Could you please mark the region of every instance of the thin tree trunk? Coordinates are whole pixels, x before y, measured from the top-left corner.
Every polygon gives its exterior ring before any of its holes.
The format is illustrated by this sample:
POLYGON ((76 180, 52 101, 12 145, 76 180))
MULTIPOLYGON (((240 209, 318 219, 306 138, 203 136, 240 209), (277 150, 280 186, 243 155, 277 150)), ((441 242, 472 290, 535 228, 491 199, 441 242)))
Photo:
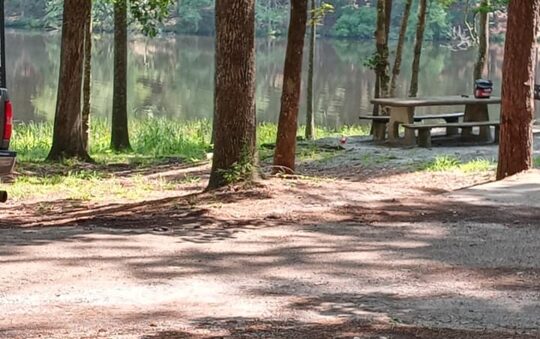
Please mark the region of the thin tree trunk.
POLYGON ((278 126, 276 146, 274 157, 275 172, 281 172, 290 174, 294 173, 295 167, 295 161, 297 124, 300 97, 301 85, 302 63, 307 20, 308 0, 291 0, 291 12, 287 46, 284 70, 283 91, 281 101, 281 108, 278 126))
POLYGON ((84 55, 85 55, 84 64, 83 97, 82 120, 83 140, 83 144, 86 150, 89 151, 89 136, 90 130, 89 125, 91 105, 91 77, 92 69, 91 71, 92 55, 92 11, 91 9, 85 23, 85 36, 84 55))
POLYGON ((401 70, 402 57, 404 45, 412 4, 412 0, 406 0, 403 15, 402 17, 398 42, 396 49, 396 54, 392 74, 390 85, 390 97, 394 97, 397 85, 397 81, 399 77, 401 70))
POLYGON ((83 141, 81 110, 81 97, 83 73, 85 27, 80 23, 85 21, 91 8, 90 0, 64 0, 61 48, 59 80, 54 126, 52 147, 47 159, 51 161, 61 160, 65 158, 78 158, 87 161, 91 160, 84 146, 83 141))
POLYGON ((212 167, 208 189, 215 189, 236 181, 252 179, 256 174, 256 118, 255 95, 256 78, 255 55, 255 0, 216 0, 216 24, 215 111, 214 115, 216 120, 214 154, 212 167))
POLYGON ((126 151, 131 149, 129 138, 127 106, 127 74, 128 52, 127 39, 128 35, 127 28, 127 0, 117 0, 114 4, 114 20, 115 24, 114 43, 114 72, 113 95, 112 125, 111 144, 111 149, 118 151, 126 151))
POLYGON ((387 0, 379 0, 377 6, 377 14, 376 46, 377 54, 375 67, 378 83, 378 93, 380 97, 386 97, 388 94, 388 81, 389 83, 388 68, 389 65, 388 60, 388 41, 387 39, 388 35, 386 27, 388 25, 387 14, 390 10, 386 8, 387 0))
MULTIPOLYGON (((478 36, 476 31, 476 27, 473 23, 471 26, 470 20, 469 22, 469 17, 470 7, 477 1, 473 1, 473 4, 471 4, 471 0, 466 0, 464 7, 464 11, 463 16, 464 20, 464 24, 468 31, 470 36, 473 41, 474 45, 478 43, 478 36)), ((477 15, 475 11, 472 16, 472 20, 474 24, 476 15, 477 15)))
POLYGON ((409 95, 411 97, 416 97, 418 93, 418 83, 420 66, 421 56, 424 38, 425 25, 426 21, 427 11, 427 0, 420 0, 418 10, 418 21, 415 42, 414 52, 414 56, 412 68, 412 74, 409 95))
MULTIPOLYGON (((389 27, 389 22, 386 15, 387 11, 386 5, 387 7, 388 0, 377 0, 377 25, 375 33, 376 46, 375 65, 375 72, 376 76, 374 97, 376 98, 388 96, 388 84, 389 80, 388 71, 388 36, 387 27, 389 27)), ((373 135, 375 140, 383 140, 386 132, 383 124, 372 124, 371 134, 373 135)), ((373 107, 373 115, 377 115, 381 114, 379 105, 375 104, 373 107)))
POLYGON ((387 47, 388 49, 389 36, 391 29, 392 10, 393 4, 393 0, 385 0, 385 27, 386 41, 387 47))
MULTIPOLYGON (((479 48, 477 60, 475 64, 474 73, 474 80, 483 78, 487 73, 487 64, 489 49, 489 13, 485 10, 480 12, 479 17, 479 48)), ((482 0, 481 7, 485 8, 490 6, 490 0, 482 0)))
POLYGON ((305 135, 306 139, 311 140, 315 139, 315 104, 313 96, 314 74, 314 69, 316 38, 316 24, 315 19, 314 12, 316 8, 316 0, 311 0, 311 8, 312 12, 311 16, 309 48, 308 71, 307 96, 306 130, 305 135))
POLYGON ((535 112, 534 91, 536 38, 538 30, 538 14, 540 10, 540 0, 511 0, 508 7, 508 18, 503 68, 501 117, 500 145, 497 178, 499 180, 531 168, 533 164, 533 133, 532 128, 535 112))

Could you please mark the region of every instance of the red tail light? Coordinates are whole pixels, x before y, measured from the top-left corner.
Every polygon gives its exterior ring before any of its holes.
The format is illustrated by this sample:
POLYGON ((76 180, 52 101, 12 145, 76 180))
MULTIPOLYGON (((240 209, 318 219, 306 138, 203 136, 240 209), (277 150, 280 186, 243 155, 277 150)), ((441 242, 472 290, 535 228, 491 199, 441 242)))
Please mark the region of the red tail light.
POLYGON ((13 127, 13 107, 11 101, 7 100, 6 102, 5 100, 5 120, 4 127, 3 132, 4 130, 3 139, 6 140, 10 140, 12 135, 13 127))

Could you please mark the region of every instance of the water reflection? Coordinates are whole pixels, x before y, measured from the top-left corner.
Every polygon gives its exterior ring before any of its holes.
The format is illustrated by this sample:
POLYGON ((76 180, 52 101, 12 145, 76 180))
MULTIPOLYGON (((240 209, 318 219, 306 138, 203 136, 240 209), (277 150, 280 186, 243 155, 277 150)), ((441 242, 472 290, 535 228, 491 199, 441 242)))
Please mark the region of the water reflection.
MULTIPOLYGON (((156 39, 136 38, 130 40, 128 91, 129 95, 129 109, 133 116, 142 117, 150 115, 181 119, 211 118, 213 105, 214 42, 212 38, 180 36, 156 39)), ((320 40, 317 49, 315 85, 315 94, 318 123, 331 127, 343 124, 358 123, 357 114, 369 112, 371 108, 369 102, 374 84, 373 72, 363 64, 371 54, 374 46, 371 42, 320 40)), ((40 121, 53 119, 58 76, 60 45, 59 33, 36 33, 10 30, 7 34, 8 83, 19 121, 40 121)), ((473 88, 472 76, 475 56, 474 50, 455 52, 441 46, 429 45, 425 48, 420 79, 420 95, 472 94, 473 88)), ((279 111, 285 41, 278 39, 259 39, 257 43, 257 105, 259 121, 276 121, 279 111)), ((112 101, 113 49, 111 35, 97 36, 95 43, 93 74, 93 114, 105 117, 110 115, 112 101)), ((490 77, 495 83, 495 93, 499 95, 503 50, 500 44, 491 47, 490 60, 490 77)), ((412 47, 404 51, 403 74, 399 83, 398 96, 406 95, 412 57, 412 47)), ((430 111, 451 111, 457 108, 430 108, 430 111)), ((302 122, 305 109, 302 103, 302 122)))

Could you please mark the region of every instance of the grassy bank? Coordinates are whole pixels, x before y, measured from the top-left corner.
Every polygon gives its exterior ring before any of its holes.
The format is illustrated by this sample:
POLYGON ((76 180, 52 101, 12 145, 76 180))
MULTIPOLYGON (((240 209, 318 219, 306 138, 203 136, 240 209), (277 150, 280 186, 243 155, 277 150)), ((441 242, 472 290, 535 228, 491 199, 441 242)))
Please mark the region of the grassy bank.
MULTIPOLYGON (((211 136, 212 124, 209 120, 189 121, 176 121, 158 118, 141 120, 131 120, 130 125, 130 137, 133 150, 130 154, 115 154, 109 149, 110 143, 110 123, 105 120, 94 120, 91 125, 90 140, 90 155, 99 163, 123 161, 131 157, 142 157, 159 159, 165 157, 177 157, 187 161, 195 162, 205 159, 207 152, 211 150, 211 136)), ((53 127, 51 122, 43 123, 23 123, 16 126, 11 148, 18 152, 18 162, 37 162, 45 159, 51 147, 53 127)), ((319 138, 344 135, 366 135, 368 131, 365 126, 345 126, 337 130, 322 128, 318 128, 316 133, 319 138)), ((257 131, 258 145, 275 143, 278 125, 269 123, 260 123, 257 131)), ((301 126, 298 131, 299 136, 303 135, 305 129, 301 126)))
POLYGON ((486 159, 476 159, 464 162, 454 156, 436 156, 435 159, 424 164, 419 164, 419 169, 426 171, 433 172, 460 171, 465 173, 472 172, 483 172, 493 170, 495 170, 497 163, 486 159))
MULTIPOLYGON (((110 124, 105 120, 92 120, 90 140, 90 154, 97 164, 91 165, 70 161, 60 164, 43 162, 51 148, 53 128, 52 123, 23 123, 16 126, 11 148, 18 152, 17 176, 8 189, 12 199, 49 196, 53 199, 66 199, 77 201, 119 199, 135 199, 155 193, 176 190, 181 185, 196 184, 201 180, 197 175, 186 173, 173 178, 147 177, 148 173, 166 171, 181 163, 194 164, 207 159, 207 153, 211 151, 211 122, 206 120, 183 122, 157 118, 142 120, 131 120, 130 125, 130 135, 133 152, 120 154, 110 151, 110 124)), ((318 127, 317 134, 318 138, 345 135, 365 135, 370 131, 364 126, 345 127, 338 130, 318 127)), ((275 142, 277 130, 276 124, 263 123, 258 126, 258 145, 267 145, 275 142)), ((261 146, 261 158, 268 157, 273 151, 261 146)), ((298 131, 299 136, 303 135, 304 130, 301 126, 298 131)), ((300 149, 299 158, 305 154, 300 149)))
MULTIPOLYGON (((163 196, 170 192, 189 189, 200 189, 203 184, 201 178, 208 168, 196 167, 198 163, 205 165, 212 148, 211 141, 211 122, 206 120, 186 122, 159 119, 135 120, 130 122, 131 141, 134 152, 119 154, 110 151, 110 124, 104 120, 92 121, 90 154, 97 161, 92 165, 69 161, 62 164, 48 163, 44 161, 51 147, 53 127, 51 123, 36 123, 20 124, 16 126, 12 146, 18 153, 17 173, 13 183, 6 187, 13 199, 24 200, 35 198, 48 201, 62 199, 69 201, 108 201, 115 199, 139 200, 143 197, 147 198, 156 194, 163 196), (165 177, 160 173, 168 173, 165 177)), ((413 166, 410 171, 481 173, 493 171, 497 164, 492 160, 480 159, 464 162, 454 156, 435 155, 433 159, 413 166)), ((332 148, 327 149, 316 144, 301 142, 297 152, 297 161, 318 165, 340 161, 348 161, 350 152, 341 152, 332 148)), ((258 143, 263 166, 271 161, 277 129, 275 124, 263 123, 258 126, 258 143)), ((390 166, 408 166, 393 162, 387 155, 376 152, 371 153, 357 152, 361 160, 359 167, 375 169, 390 166)), ((367 135, 369 131, 365 126, 351 126, 335 130, 321 127, 317 131, 317 138, 367 135)), ((535 165, 540 167, 540 158, 535 158, 535 165)), ((304 135, 302 126, 298 131, 299 136, 304 135)))
MULTIPOLYGON (((203 158, 210 145, 211 123, 207 121, 184 122, 180 123, 161 119, 149 119, 145 120, 135 120, 130 123, 130 134, 133 151, 130 156, 162 157, 167 156, 177 156, 187 160, 198 160, 203 158)), ((24 123, 16 126, 12 146, 13 150, 18 151, 18 160, 23 163, 41 161, 46 158, 52 143, 53 124, 49 122, 43 123, 24 123)), ((97 162, 107 162, 125 159, 127 155, 115 154, 110 150, 110 124, 105 120, 93 120, 91 124, 90 139, 90 154, 97 162)))

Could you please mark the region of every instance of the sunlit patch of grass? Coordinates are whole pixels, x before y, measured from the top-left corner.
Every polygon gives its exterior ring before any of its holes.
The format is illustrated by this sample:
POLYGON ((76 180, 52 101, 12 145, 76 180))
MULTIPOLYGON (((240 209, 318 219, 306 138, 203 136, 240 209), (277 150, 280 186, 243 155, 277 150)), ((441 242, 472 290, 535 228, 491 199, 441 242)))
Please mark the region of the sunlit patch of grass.
POLYGON ((257 144, 259 145, 272 144, 276 142, 277 130, 277 125, 272 123, 261 123, 258 125, 257 134, 257 144))
POLYGON ((117 187, 108 182, 107 185, 103 185, 103 179, 92 174, 70 173, 66 175, 60 175, 58 174, 46 176, 32 176, 22 175, 17 177, 14 183, 10 185, 9 190, 10 196, 15 199, 22 199, 39 196, 51 196, 51 194, 57 194, 67 199, 74 199, 87 201, 95 197, 97 192, 94 190, 98 187, 103 190, 111 191, 117 187))
POLYGON ((53 125, 50 123, 22 123, 15 126, 14 133, 11 143, 11 148, 18 152, 17 161, 35 161, 44 159, 47 155, 52 145, 53 125))
POLYGON ((496 165, 495 163, 485 159, 477 159, 461 164, 460 163, 459 169, 464 172, 484 172, 489 171, 494 169, 496 165))
POLYGON ((436 172, 441 171, 447 171, 454 170, 459 168, 460 161, 456 158, 451 156, 437 156, 434 160, 427 163, 422 166, 422 169, 426 171, 436 172))
POLYGON ((86 172, 69 173, 64 175, 34 176, 22 175, 17 177, 14 183, 10 184, 8 189, 11 198, 15 200, 22 200, 30 198, 40 198, 69 200, 92 201, 105 201, 115 199, 119 199, 136 200, 153 192, 160 192, 176 189, 176 186, 161 178, 154 178, 150 179, 142 176, 137 176, 125 179, 111 177, 107 178, 102 176, 96 172, 86 172))
POLYGON ((158 156, 167 156, 176 155, 191 161, 198 161, 204 159, 210 147, 212 128, 212 123, 207 120, 176 122, 166 119, 161 118, 157 119, 136 120, 132 123, 131 132, 134 152, 138 154, 158 156))
POLYGON ((493 170, 496 164, 486 159, 477 159, 466 162, 462 162, 457 158, 453 156, 444 156, 437 156, 434 160, 421 165, 420 169, 425 171, 434 172, 455 171, 459 171, 467 173, 474 172, 483 172, 493 170))
MULTIPOLYGON (((204 159, 210 146, 211 130, 211 122, 204 120, 189 122, 181 122, 160 118, 151 118, 153 119, 133 120, 130 124, 130 133, 133 152, 129 154, 117 154, 110 150, 110 125, 105 119, 92 119, 90 135, 90 156, 99 161, 115 161, 144 156, 158 157, 171 156, 178 156, 188 161, 196 161, 204 159)), ((53 125, 50 121, 40 123, 22 123, 17 125, 12 140, 12 149, 18 152, 18 161, 37 161, 45 159, 51 147, 53 130, 53 125)))
POLYGON ((534 167, 536 168, 540 168, 540 157, 536 157, 534 160, 534 167))

